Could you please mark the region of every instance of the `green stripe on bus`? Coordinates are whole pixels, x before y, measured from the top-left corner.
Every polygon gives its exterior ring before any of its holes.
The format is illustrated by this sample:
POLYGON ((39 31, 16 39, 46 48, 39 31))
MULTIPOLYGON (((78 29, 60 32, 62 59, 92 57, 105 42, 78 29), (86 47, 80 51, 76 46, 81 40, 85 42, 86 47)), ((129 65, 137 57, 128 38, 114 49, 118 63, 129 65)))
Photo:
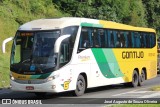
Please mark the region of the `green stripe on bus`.
POLYGON ((103 52, 105 56, 107 61, 112 63, 108 64, 110 65, 110 69, 113 65, 113 70, 111 70, 113 74, 117 77, 121 77, 124 76, 120 69, 118 62, 114 54, 112 49, 103 49, 103 52), (108 54, 105 54, 106 53, 108 54))
POLYGON ((31 75, 31 79, 37 79, 42 75, 31 75))
POLYGON ((115 75, 112 73, 108 63, 102 49, 92 49, 92 51, 96 60, 97 63, 104 77, 109 78, 115 78, 115 75))
POLYGON ((114 55, 113 51, 110 49, 92 49, 92 53, 93 53, 97 63, 104 77, 108 78, 112 78, 121 77, 123 76, 122 72, 121 72, 118 64, 114 55), (108 54, 105 54, 106 53, 108 54))
POLYGON ((40 79, 44 79, 48 77, 51 73, 47 73, 42 75, 38 78, 40 79))
POLYGON ((92 27, 104 28, 103 27, 103 25, 99 24, 87 23, 81 23, 81 26, 92 27))

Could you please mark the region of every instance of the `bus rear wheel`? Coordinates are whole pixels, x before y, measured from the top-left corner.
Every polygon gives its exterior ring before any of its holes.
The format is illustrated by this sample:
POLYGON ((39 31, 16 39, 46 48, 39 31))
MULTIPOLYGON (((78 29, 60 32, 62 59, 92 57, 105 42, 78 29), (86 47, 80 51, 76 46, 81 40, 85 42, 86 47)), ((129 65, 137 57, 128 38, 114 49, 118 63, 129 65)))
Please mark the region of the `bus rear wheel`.
POLYGON ((86 82, 83 76, 81 75, 79 75, 77 81, 76 86, 76 90, 74 91, 74 95, 79 96, 83 95, 85 91, 86 87, 86 82))
POLYGON ((138 74, 136 70, 133 71, 131 86, 133 87, 137 87, 138 85, 139 78, 138 74))
POLYGON ((138 85, 141 86, 142 86, 146 78, 146 75, 143 69, 140 76, 139 74, 139 78, 138 85))

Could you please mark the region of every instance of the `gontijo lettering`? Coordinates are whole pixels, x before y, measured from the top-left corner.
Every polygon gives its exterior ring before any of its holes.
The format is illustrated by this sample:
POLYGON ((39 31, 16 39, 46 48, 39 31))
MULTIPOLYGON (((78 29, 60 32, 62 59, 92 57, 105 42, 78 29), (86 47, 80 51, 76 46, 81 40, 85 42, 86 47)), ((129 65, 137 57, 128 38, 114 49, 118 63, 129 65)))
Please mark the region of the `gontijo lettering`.
POLYGON ((144 52, 142 51, 136 52, 138 51, 123 51, 122 54, 122 58, 125 59, 138 58, 144 58, 144 52))

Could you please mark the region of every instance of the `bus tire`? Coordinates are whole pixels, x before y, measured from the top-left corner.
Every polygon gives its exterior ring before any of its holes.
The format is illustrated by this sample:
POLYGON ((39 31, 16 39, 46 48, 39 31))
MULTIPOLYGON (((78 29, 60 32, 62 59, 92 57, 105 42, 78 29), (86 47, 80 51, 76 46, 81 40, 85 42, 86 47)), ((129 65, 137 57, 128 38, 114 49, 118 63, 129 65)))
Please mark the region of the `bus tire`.
POLYGON ((34 94, 39 98, 42 98, 48 93, 44 92, 35 92, 34 94))
POLYGON ((85 91, 86 87, 86 82, 83 76, 81 75, 79 75, 77 81, 76 86, 76 90, 74 91, 74 95, 79 96, 83 95, 85 91))
POLYGON ((133 87, 137 87, 138 86, 138 82, 139 78, 138 74, 136 70, 133 71, 131 86, 133 87))
POLYGON ((139 75, 138 85, 141 86, 142 86, 146 78, 145 79, 146 75, 144 71, 145 70, 142 70, 141 73, 141 75, 139 75))

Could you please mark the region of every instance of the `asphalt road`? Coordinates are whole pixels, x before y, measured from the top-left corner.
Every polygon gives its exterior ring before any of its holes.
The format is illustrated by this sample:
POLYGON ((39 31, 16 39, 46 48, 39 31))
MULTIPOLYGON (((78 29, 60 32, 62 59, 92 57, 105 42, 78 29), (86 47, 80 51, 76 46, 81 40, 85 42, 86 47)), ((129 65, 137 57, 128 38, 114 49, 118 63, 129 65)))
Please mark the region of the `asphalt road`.
MULTIPOLYGON (((145 81, 143 86, 134 88, 130 87, 127 87, 121 84, 115 85, 105 86, 96 88, 88 89, 84 95, 79 97, 77 97, 73 96, 71 92, 59 93, 55 94, 49 93, 45 97, 41 98, 43 104, 73 104, 94 104, 98 103, 101 104, 106 100, 104 99, 112 98, 110 99, 121 98, 131 99, 136 98, 160 98, 160 90, 159 92, 155 91, 151 91, 150 88, 157 85, 160 85, 160 76, 159 74, 156 78, 145 81)), ((16 92, 12 91, 9 89, 3 89, 1 90, 0 91, 0 99, 30 99, 28 100, 36 99, 40 99, 33 94, 34 93, 16 92)))

